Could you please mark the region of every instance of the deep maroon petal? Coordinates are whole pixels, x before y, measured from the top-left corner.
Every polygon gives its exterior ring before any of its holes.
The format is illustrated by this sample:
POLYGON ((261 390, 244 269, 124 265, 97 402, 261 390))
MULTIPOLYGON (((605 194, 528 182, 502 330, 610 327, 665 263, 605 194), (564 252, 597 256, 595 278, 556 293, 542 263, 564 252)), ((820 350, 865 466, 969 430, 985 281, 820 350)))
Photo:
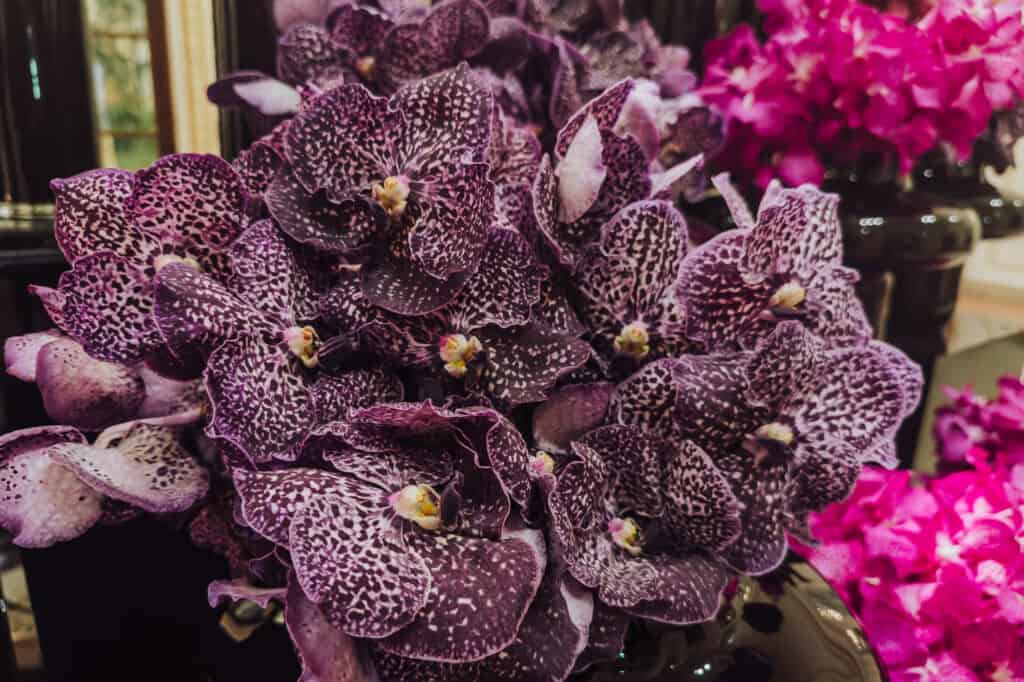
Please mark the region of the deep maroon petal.
POLYGON ((543 332, 576 336, 581 335, 587 330, 579 321, 565 293, 552 276, 541 283, 540 298, 534 307, 532 320, 534 325, 543 332))
POLYGON ((486 366, 481 379, 484 388, 488 394, 511 405, 542 401, 559 378, 586 363, 591 356, 590 346, 584 342, 572 337, 545 334, 532 327, 527 327, 514 333, 503 333, 491 328, 483 330, 478 334, 487 355, 486 366))
POLYGON ((399 25, 385 36, 380 56, 381 77, 392 86, 415 80, 454 66, 464 59, 473 56, 482 49, 487 42, 490 33, 489 16, 486 9, 476 0, 447 0, 434 6, 421 22, 410 22, 399 25))
POLYGON ((638 142, 631 137, 621 138, 610 132, 602 132, 603 146, 602 158, 607 169, 607 175, 599 196, 591 211, 600 216, 610 216, 630 204, 651 197, 653 185, 648 166, 646 154, 638 142))
POLYGON ((465 272, 458 273, 444 280, 433 277, 418 262, 408 259, 389 258, 373 267, 363 267, 360 272, 362 294, 369 303, 400 315, 419 316, 438 310, 450 302, 466 283, 469 273, 465 272))
POLYGON ((80 257, 101 251, 111 251, 131 262, 139 264, 148 262, 157 244, 133 228, 125 209, 125 203, 134 188, 134 174, 109 168, 85 172, 70 178, 51 181, 51 187, 55 195, 54 220, 54 235, 66 259, 72 264, 80 257))
POLYGON ((414 208, 407 213, 406 220, 414 227, 408 238, 408 246, 413 257, 427 274, 437 279, 446 279, 455 274, 474 270, 478 265, 486 244, 487 232, 495 217, 494 183, 487 179, 488 165, 480 163, 445 162, 433 169, 437 174, 421 185, 414 208))
POLYGON ((551 512, 556 527, 573 534, 593 528, 603 511, 601 506, 609 486, 609 476, 608 467, 599 454, 586 444, 578 441, 572 445, 571 453, 579 459, 570 462, 558 475, 557 484, 549 499, 551 512))
POLYGON ((664 474, 662 463, 668 458, 671 449, 667 443, 634 427, 619 425, 609 425, 589 432, 577 442, 590 448, 604 463, 610 485, 607 494, 619 508, 628 509, 641 516, 656 517, 662 514, 662 493, 664 474))
POLYGON ((486 440, 487 456, 487 463, 492 467, 510 498, 522 507, 526 507, 531 493, 531 481, 528 471, 530 453, 525 440, 513 423, 494 412, 494 424, 487 432, 486 440))
POLYGON ((747 397, 751 402, 776 410, 789 400, 803 396, 814 389, 819 382, 825 359, 825 345, 798 321, 786 321, 779 324, 774 331, 761 341, 751 356, 747 369, 750 381, 750 390, 747 397))
POLYGON ((321 27, 308 24, 301 24, 291 27, 279 40, 277 54, 277 70, 280 77, 285 81, 294 85, 299 85, 312 82, 321 87, 339 83, 344 80, 346 66, 352 62, 352 54, 346 47, 334 41, 329 33, 321 27))
POLYGON ((635 87, 635 83, 630 79, 625 79, 609 88, 578 110, 559 132, 555 150, 559 157, 564 157, 572 141, 583 126, 587 118, 592 116, 602 131, 610 131, 614 129, 627 100, 635 87))
POLYGON ((236 468, 233 473, 234 482, 240 501, 242 519, 247 526, 264 537, 281 546, 289 547, 289 529, 294 517, 313 499, 325 499, 333 496, 345 501, 348 506, 358 506, 370 512, 378 511, 386 506, 384 491, 351 478, 330 472, 312 469, 293 468, 280 471, 252 472, 236 468))
POLYGON ((890 372, 897 377, 903 392, 903 415, 907 416, 915 411, 921 401, 924 384, 922 368, 905 354, 894 346, 876 341, 869 344, 878 353, 889 358, 887 364, 890 372))
POLYGON ((12 534, 14 543, 23 547, 44 547, 75 538, 83 533, 102 517, 101 497, 50 454, 50 448, 63 443, 84 443, 85 439, 77 430, 67 427, 46 426, 16 431, 0 436, 0 525, 12 534))
POLYGON ((809 312, 806 322, 809 328, 822 338, 830 340, 836 345, 860 345, 872 338, 873 332, 862 303, 858 299, 854 286, 859 279, 859 272, 840 266, 830 267, 822 266, 808 289, 808 298, 806 306, 809 312))
POLYGON ((547 277, 547 270, 537 260, 527 240, 516 231, 497 228, 489 231, 486 249, 478 270, 469 280, 445 311, 452 323, 452 331, 466 332, 488 325, 496 325, 502 327, 522 326, 530 321, 532 309, 539 299, 541 282, 547 277))
POLYGON ((245 197, 240 178, 228 163, 215 156, 195 154, 177 154, 164 157, 148 168, 137 173, 134 190, 125 205, 133 224, 145 235, 162 243, 181 246, 201 262, 229 245, 244 228, 243 214, 245 197))
POLYGON ((645 560, 657 574, 659 584, 658 597, 628 608, 629 613, 648 619, 678 625, 682 625, 705 622, 713 618, 721 607, 721 595, 731 576, 731 571, 717 562, 699 555, 681 557, 667 556, 654 556, 645 560))
POLYGON ((702 153, 707 158, 713 157, 722 146, 724 139, 724 129, 722 117, 706 106, 696 106, 682 112, 669 124, 660 159, 665 166, 670 166, 702 153))
POLYGON ((396 376, 380 369, 352 370, 340 375, 321 373, 310 389, 316 410, 317 420, 321 424, 346 417, 350 410, 366 407, 382 402, 400 401, 403 395, 402 385, 396 376))
POLYGON ((338 273, 338 278, 331 289, 321 296, 318 303, 319 316, 324 322, 345 334, 354 334, 364 324, 377 316, 380 312, 363 297, 360 285, 360 274, 346 269, 338 273))
POLYGON ((384 225, 385 217, 382 211, 363 196, 355 195, 344 198, 339 202, 330 201, 323 192, 311 194, 300 184, 290 170, 283 170, 267 188, 266 199, 268 210, 284 231, 298 242, 309 245, 318 250, 331 253, 347 253, 368 246, 384 225))
POLYGON ((259 140, 246 149, 242 150, 232 163, 232 167, 238 176, 246 193, 253 197, 262 197, 267 191, 272 182, 284 163, 281 153, 270 144, 262 140, 259 140))
POLYGON ((283 601, 287 590, 283 587, 260 587, 252 585, 245 577, 232 580, 216 580, 211 582, 207 590, 207 599, 211 607, 216 607, 223 601, 235 602, 244 600, 255 602, 263 608, 267 607, 272 600, 283 601))
POLYGON ((405 365, 426 367, 438 361, 438 344, 443 335, 452 331, 450 324, 444 315, 437 313, 408 318, 404 318, 394 315, 384 314, 360 327, 360 338, 366 347, 383 356, 405 365))
POLYGON ((684 441, 676 451, 666 458, 665 465, 664 493, 665 507, 664 521, 673 540, 683 546, 716 552, 737 539, 740 529, 740 512, 739 505, 726 479, 718 470, 705 452, 691 442, 684 441))
POLYGON ((501 651, 512 643, 541 582, 546 562, 542 536, 539 531, 521 531, 510 534, 499 541, 415 532, 406 535, 407 551, 421 559, 429 571, 430 587, 427 602, 412 624, 380 642, 381 649, 391 654, 441 662, 470 662, 501 651))
POLYGON ((568 451, 570 443, 604 423, 607 410, 615 385, 610 383, 591 383, 566 385, 556 390, 545 402, 538 405, 533 414, 533 437, 538 447, 549 452, 559 453, 568 451))
POLYGON ((320 608, 306 597, 295 576, 290 574, 285 602, 285 623, 292 641, 296 648, 304 670, 298 682, 371 682, 377 678, 358 643, 331 625, 326 619, 320 608))
POLYGON ((37 359, 42 349, 48 344, 63 338, 58 329, 50 330, 9 337, 4 341, 4 360, 6 373, 25 382, 36 382, 37 359))
POLYGON ((676 391, 674 416, 680 435, 710 452, 739 443, 746 435, 768 422, 775 413, 750 404, 746 399, 749 389, 749 381, 742 362, 729 357, 684 355, 672 365, 676 391))
POLYGON ((87 430, 98 430, 129 419, 135 415, 146 395, 145 385, 138 371, 128 366, 97 360, 87 354, 80 344, 69 338, 63 337, 55 340, 39 349, 35 370, 37 383, 48 415, 56 422, 87 430))
POLYGON ((497 184, 532 184, 536 175, 542 152, 541 144, 535 132, 529 127, 521 124, 511 118, 504 115, 495 106, 494 115, 495 120, 492 124, 492 140, 490 153, 491 179, 497 184))
POLYGON ((607 414, 607 421, 635 426, 673 442, 681 438, 675 418, 675 408, 677 397, 677 390, 673 370, 674 361, 668 359, 650 363, 620 384, 612 395, 607 414))
POLYGON ((726 203, 736 227, 743 230, 752 230, 755 225, 755 220, 743 196, 732 183, 728 173, 722 173, 712 177, 712 182, 726 203))
POLYGON ((90 355, 99 359, 127 363, 137 362, 161 342, 159 334, 152 321, 153 297, 151 282, 144 272, 125 259, 110 252, 101 252, 77 259, 72 268, 61 275, 59 289, 62 307, 59 321, 63 330, 79 341, 90 355))
POLYGON ((572 44, 561 37, 557 35, 548 45, 547 50, 552 53, 551 95, 548 106, 548 115, 553 125, 557 127, 563 126, 584 104, 583 82, 587 79, 587 66, 586 59, 572 44))
POLYGON ((134 425, 114 447, 103 448, 74 444, 64 444, 53 447, 52 453, 83 481, 104 495, 154 513, 184 512, 205 495, 209 485, 207 472, 178 441, 175 429, 141 424, 134 425))
POLYGON ((388 514, 360 509, 343 498, 332 495, 310 497, 294 516, 290 529, 290 548, 296 574, 305 594, 319 605, 329 623, 349 636, 380 638, 404 629, 428 606, 433 577, 430 568, 412 545, 393 524, 388 514))
POLYGON ((332 199, 341 200, 354 191, 369 190, 373 183, 381 182, 397 170, 392 163, 391 140, 401 115, 389 112, 387 99, 373 96, 363 85, 347 84, 331 90, 320 96, 294 118, 285 134, 284 147, 296 179, 311 193, 324 188, 332 199))
POLYGON ((861 459, 858 452, 844 442, 837 441, 812 448, 801 448, 802 452, 797 453, 797 458, 800 463, 795 469, 793 496, 789 506, 793 512, 799 514, 811 511, 821 511, 828 505, 840 502, 849 496, 861 471, 861 459))
POLYGON ((387 34, 395 24, 385 13, 370 6, 345 3, 330 13, 326 22, 327 28, 335 42, 348 48, 357 58, 376 54, 380 49, 387 34))
POLYGON ((224 438, 246 453, 255 463, 266 462, 275 459, 294 460, 301 440, 315 424, 315 409, 299 361, 283 345, 271 344, 250 335, 223 342, 210 357, 204 376, 213 413, 206 433, 212 437, 224 438))
POLYGON ((742 450, 731 453, 716 453, 714 463, 728 480, 741 507, 741 530, 736 540, 719 554, 727 564, 738 571, 752 575, 760 575, 774 570, 784 558, 787 548, 787 543, 783 524, 789 504, 790 471, 787 463, 767 461, 757 462, 753 456, 742 450))

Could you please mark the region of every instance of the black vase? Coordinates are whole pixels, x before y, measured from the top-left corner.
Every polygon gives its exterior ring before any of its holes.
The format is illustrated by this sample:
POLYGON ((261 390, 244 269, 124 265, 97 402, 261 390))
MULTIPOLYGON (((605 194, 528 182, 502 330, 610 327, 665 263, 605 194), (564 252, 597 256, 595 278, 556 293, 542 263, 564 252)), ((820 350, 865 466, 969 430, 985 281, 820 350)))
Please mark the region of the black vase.
POLYGON ((674 627, 646 624, 633 627, 627 637, 627 644, 618 661, 604 664, 572 679, 582 682, 883 682, 889 679, 856 619, 814 567, 793 554, 778 570, 762 578, 741 578, 735 594, 712 622, 686 627, 674 627))
POLYGON ((983 179, 980 164, 973 160, 965 162, 950 162, 940 155, 933 154, 923 160, 915 175, 915 187, 929 195, 972 208, 978 213, 982 228, 982 238, 987 239, 1013 236, 1024 232, 1024 199, 1005 199, 983 179))

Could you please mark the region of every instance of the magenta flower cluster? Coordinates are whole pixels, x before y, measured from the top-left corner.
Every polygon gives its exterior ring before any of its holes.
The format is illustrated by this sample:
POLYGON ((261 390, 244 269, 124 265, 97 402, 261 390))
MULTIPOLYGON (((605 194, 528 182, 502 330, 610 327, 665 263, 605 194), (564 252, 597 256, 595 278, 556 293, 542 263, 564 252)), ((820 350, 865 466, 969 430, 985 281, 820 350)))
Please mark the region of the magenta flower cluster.
POLYGON ((949 392, 954 403, 939 409, 936 430, 939 456, 955 463, 971 462, 972 467, 940 477, 919 478, 908 472, 865 468, 850 498, 811 517, 810 528, 822 544, 804 552, 858 614, 870 639, 887 665, 893 682, 1011 680, 1024 680, 1024 446, 1024 384, 1016 378, 1004 378, 999 397, 989 403, 967 390, 949 392))
POLYGON ((994 112, 1011 108, 1024 96, 1024 31, 1021 0, 996 3, 976 0, 942 0, 915 23, 852 0, 760 0, 766 16, 768 39, 760 43, 751 27, 744 25, 708 46, 702 96, 725 113, 730 124, 727 145, 720 160, 723 166, 764 187, 775 176, 790 184, 822 181, 826 167, 847 167, 870 153, 883 156, 907 172, 919 157, 941 142, 948 143, 965 159, 994 112))

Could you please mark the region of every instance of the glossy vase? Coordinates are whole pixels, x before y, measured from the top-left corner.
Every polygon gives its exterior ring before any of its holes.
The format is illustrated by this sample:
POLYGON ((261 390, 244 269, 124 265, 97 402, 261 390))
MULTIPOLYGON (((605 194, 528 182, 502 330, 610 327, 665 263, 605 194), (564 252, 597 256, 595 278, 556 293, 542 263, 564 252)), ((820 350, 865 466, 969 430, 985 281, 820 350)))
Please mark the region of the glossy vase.
POLYGON ((1024 232, 1024 199, 1010 199, 1002 197, 991 185, 984 181, 980 164, 972 160, 964 162, 951 162, 934 155, 924 159, 915 175, 915 187, 929 195, 947 202, 951 201, 974 209, 980 218, 982 229, 982 238, 987 239, 1015 236, 1024 232))
POLYGON ((859 624, 827 582, 806 562, 793 554, 777 571, 760 578, 741 577, 734 595, 712 622, 686 627, 674 627, 652 624, 635 625, 627 635, 627 644, 618 661, 602 665, 570 679, 581 682, 882 682, 888 678, 859 624))

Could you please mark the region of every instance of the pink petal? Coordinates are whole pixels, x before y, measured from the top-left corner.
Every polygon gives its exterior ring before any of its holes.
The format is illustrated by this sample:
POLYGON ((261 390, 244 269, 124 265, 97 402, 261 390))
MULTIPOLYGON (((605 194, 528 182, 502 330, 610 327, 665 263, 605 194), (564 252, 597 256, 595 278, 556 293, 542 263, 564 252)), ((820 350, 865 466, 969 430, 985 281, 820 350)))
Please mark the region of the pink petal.
POLYGON ((602 158, 603 148, 601 133, 595 118, 589 115, 569 146, 565 156, 559 164, 556 170, 560 200, 559 219, 565 223, 571 223, 581 218, 596 201, 607 174, 607 169, 602 158))

